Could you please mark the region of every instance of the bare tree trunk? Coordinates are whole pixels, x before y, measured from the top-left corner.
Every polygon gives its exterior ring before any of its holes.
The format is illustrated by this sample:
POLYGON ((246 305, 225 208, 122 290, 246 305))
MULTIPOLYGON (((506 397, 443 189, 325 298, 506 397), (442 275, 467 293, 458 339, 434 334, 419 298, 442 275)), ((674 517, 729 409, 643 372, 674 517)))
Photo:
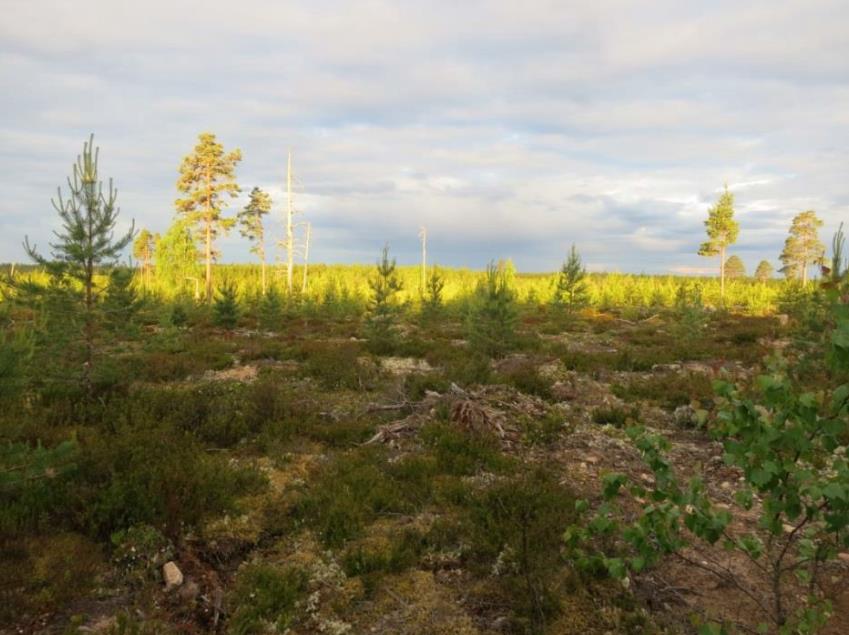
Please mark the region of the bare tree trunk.
POLYGON ((287 178, 287 211, 286 234, 287 266, 287 288, 290 297, 293 291, 294 242, 293 214, 292 197, 292 155, 290 150, 288 155, 287 178))
POLYGON ((721 289, 720 293, 721 299, 724 304, 725 284, 725 255, 726 249, 724 246, 720 248, 720 269, 721 289))

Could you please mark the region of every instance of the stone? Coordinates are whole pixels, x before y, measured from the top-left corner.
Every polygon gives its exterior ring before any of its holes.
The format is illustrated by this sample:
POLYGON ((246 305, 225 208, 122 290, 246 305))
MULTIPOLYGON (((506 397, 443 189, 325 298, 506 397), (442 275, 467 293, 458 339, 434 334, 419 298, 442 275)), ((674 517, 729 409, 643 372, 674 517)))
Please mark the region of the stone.
POLYGON ((163 565, 163 578, 165 582, 165 591, 168 592, 182 585, 184 580, 183 575, 176 563, 171 560, 163 565))
POLYGON ((786 314, 777 314, 776 318, 780 326, 787 326, 789 323, 789 316, 786 314))

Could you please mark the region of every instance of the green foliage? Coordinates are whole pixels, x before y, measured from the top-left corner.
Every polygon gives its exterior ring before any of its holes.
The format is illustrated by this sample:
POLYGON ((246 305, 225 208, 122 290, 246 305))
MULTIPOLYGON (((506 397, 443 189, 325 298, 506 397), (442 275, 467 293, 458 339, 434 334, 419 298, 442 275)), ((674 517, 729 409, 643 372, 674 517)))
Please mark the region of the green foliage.
POLYGON ((125 268, 113 268, 109 273, 109 278, 102 307, 105 313, 107 322, 113 330, 127 329, 132 322, 141 307, 141 303, 133 284, 133 271, 125 268))
POLYGON ((773 266, 766 260, 763 260, 759 262, 754 274, 755 279, 762 283, 767 281, 773 276, 774 270, 773 266))
POLYGON ((515 293, 510 284, 511 273, 504 263, 494 264, 490 262, 483 280, 478 283, 466 321, 469 343, 475 351, 492 356, 502 356, 514 347, 516 342, 515 327, 518 316, 515 293))
POLYGON ((740 257, 736 255, 732 255, 725 261, 725 275, 729 278, 733 279, 746 277, 746 270, 745 265, 740 257))
POLYGON ((0 533, 12 533, 38 527, 48 521, 51 514, 67 494, 66 487, 78 461, 79 449, 75 441, 65 441, 52 447, 45 447, 40 444, 32 445, 25 443, 0 443, 0 511, 0 533))
POLYGON ((397 296, 404 286, 397 275, 395 259, 389 261, 389 253, 388 246, 384 246, 380 260, 377 265, 375 274, 369 281, 371 296, 369 300, 369 312, 366 323, 366 335, 370 350, 378 355, 393 352, 396 342, 395 324, 398 311, 397 296))
POLYGON ((113 532, 110 539, 113 548, 112 555, 112 562, 118 567, 121 572, 123 579, 137 586, 141 586, 152 581, 158 581, 161 575, 161 567, 174 557, 174 547, 170 540, 154 527, 146 524, 140 524, 113 532))
POLYGON ((452 423, 438 422, 426 425, 421 432, 422 441, 435 458, 437 472, 457 476, 468 476, 483 470, 494 472, 506 471, 511 465, 509 459, 502 454, 497 441, 494 437, 465 430, 452 423))
POLYGON ((308 376, 313 377, 324 387, 331 390, 339 389, 360 390, 368 387, 372 380, 375 370, 368 364, 360 360, 362 352, 359 346, 355 343, 331 344, 320 342, 312 342, 303 344, 298 354, 304 362, 304 370, 308 376))
POLYGON ((245 565, 238 571, 234 589, 229 599, 233 609, 228 625, 228 633, 235 635, 260 635, 268 632, 268 628, 272 628, 274 632, 285 633, 294 622, 298 603, 306 595, 308 578, 305 572, 298 568, 278 566, 258 562, 245 565))
POLYGON ((564 263, 558 276, 552 300, 553 305, 559 309, 564 309, 568 314, 584 306, 588 303, 587 286, 585 280, 587 275, 575 246, 573 244, 568 259, 564 263))
POLYGON ((228 281, 219 287, 218 293, 213 305, 213 323, 217 326, 232 330, 237 325, 240 313, 236 287, 228 281))
POLYGON ((194 291, 194 285, 189 285, 192 278, 196 279, 200 274, 198 265, 199 255, 195 242, 191 235, 190 226, 185 219, 176 219, 164 235, 156 239, 155 256, 155 270, 157 280, 169 289, 177 290, 183 292, 190 288, 194 291))
POLYGON ((444 306, 443 294, 445 286, 445 279, 443 274, 434 266, 426 281, 425 292, 422 304, 422 312, 425 317, 430 318, 435 317, 441 313, 444 306))
POLYGON ((282 323, 283 313, 283 303, 281 295, 273 285, 261 298, 258 309, 258 323, 261 328, 273 331, 279 329, 282 323))
POLYGON ((706 256, 724 255, 724 249, 736 242, 739 231, 739 225, 734 219, 734 195, 728 190, 727 185, 716 204, 708 210, 708 219, 704 222, 708 240, 700 245, 699 255, 706 256))
POLYGON ((513 386, 525 394, 538 396, 544 399, 550 399, 552 396, 551 388, 552 382, 540 374, 538 363, 532 359, 527 359, 515 364, 511 364, 503 371, 500 374, 506 382, 513 386))
POLYGON ((541 633, 560 609, 556 587, 562 583, 562 563, 557 555, 562 538, 562 528, 575 519, 573 494, 559 483, 554 471, 541 467, 529 469, 514 477, 498 480, 473 497, 468 510, 468 537, 473 565, 495 575, 504 598, 514 611, 512 629, 516 632, 541 633))
POLYGON ((602 425, 613 425, 611 426, 622 428, 629 424, 634 424, 638 419, 638 412, 634 409, 628 409, 617 406, 613 406, 607 407, 603 406, 595 409, 592 416, 593 422, 602 425))
POLYGON ((0 337, 0 399, 8 399, 10 404, 13 398, 20 396, 26 386, 26 372, 29 361, 32 355, 35 342, 35 333, 28 329, 10 329, 4 329, 0 337))
POLYGON ((206 299, 210 303, 213 293, 212 270, 211 265, 215 256, 213 244, 219 233, 228 231, 236 221, 231 218, 226 218, 222 215, 225 194, 234 199, 241 190, 235 180, 235 167, 241 160, 241 151, 235 150, 225 154, 223 147, 212 133, 201 133, 192 154, 186 156, 181 163, 177 189, 185 196, 175 201, 178 213, 183 214, 188 226, 196 229, 197 236, 204 245, 204 255, 206 263, 206 299))
POLYGON ((636 377, 623 384, 615 384, 612 388, 613 393, 618 397, 628 400, 646 400, 669 410, 695 402, 700 405, 711 401, 714 396, 712 381, 707 373, 696 373, 652 374, 645 377, 636 377))
POLYGON ((73 494, 68 503, 80 516, 78 522, 97 536, 107 537, 120 530, 142 523, 163 527, 173 532, 185 525, 193 525, 207 517, 234 510, 236 496, 261 489, 264 479, 252 468, 230 466, 224 456, 206 453, 192 435, 173 430, 170 426, 158 424, 121 429, 114 435, 96 435, 89 439, 79 460, 78 477, 73 494))
POLYGON ((702 289, 699 283, 692 283, 684 281, 679 284, 676 293, 674 306, 675 318, 673 329, 673 335, 677 337, 685 337, 690 338, 703 332, 708 322, 708 318, 703 304, 702 289))
POLYGON ((323 543, 329 547, 338 547, 361 535, 366 525, 374 520, 379 514, 409 512, 412 508, 408 494, 384 467, 380 451, 374 447, 344 453, 324 469, 311 483, 303 498, 296 504, 295 515, 314 529, 323 543))
POLYGON ((256 244, 252 246, 251 251, 259 255, 264 259, 264 241, 263 217, 270 212, 272 203, 270 195, 258 187, 254 187, 250 192, 248 204, 237 214, 241 235, 256 244))
POLYGON ((133 228, 115 238, 114 231, 118 220, 119 210, 116 205, 117 193, 110 180, 105 193, 98 172, 99 148, 94 148, 92 135, 74 165, 72 177, 67 180, 69 195, 65 200, 59 187, 57 197, 52 203, 62 222, 62 231, 55 233, 59 242, 51 243, 52 258, 48 259, 38 253, 35 246, 25 242, 26 253, 38 264, 48 269, 52 275, 61 277, 66 276, 80 284, 84 288, 86 305, 90 307, 94 299, 95 271, 97 267, 114 263, 133 239, 134 232, 133 228))
MULTIPOLYGON (((575 563, 586 569, 604 571, 619 579, 655 564, 664 553, 677 553, 680 558, 692 535, 697 539, 738 551, 758 565, 772 594, 768 601, 762 601, 758 591, 717 563, 703 561, 702 566, 725 582, 733 585, 759 609, 766 628, 782 633, 813 632, 829 608, 814 584, 822 562, 835 557, 838 549, 849 544, 849 464, 843 444, 849 410, 849 385, 838 386, 827 401, 821 394, 798 392, 781 363, 773 360, 769 373, 758 377, 755 393, 749 396, 726 382, 716 384, 723 404, 713 432, 723 442, 726 462, 743 471, 744 480, 737 492, 738 503, 750 511, 757 496, 760 500, 759 531, 729 533, 730 512, 714 507, 700 479, 692 478, 686 486, 680 485, 665 455, 669 448, 667 439, 633 427, 627 432, 655 476, 655 485, 648 489, 620 474, 608 474, 604 480, 604 501, 585 526, 572 525, 565 537, 575 563), (625 487, 633 497, 652 500, 635 521, 623 524, 614 502, 625 487), (783 576, 792 572, 808 589, 807 607, 793 611, 793 593, 783 576), (623 552, 598 552, 586 549, 590 538, 624 540, 629 548, 623 552)), ((843 347, 843 338, 835 335, 835 347, 843 347)))
POLYGON ((818 237, 818 229, 823 226, 823 221, 817 217, 815 211, 809 210, 800 213, 794 217, 780 259, 783 265, 781 271, 789 279, 797 279, 806 284, 808 277, 808 269, 811 265, 824 263, 825 247, 818 237))

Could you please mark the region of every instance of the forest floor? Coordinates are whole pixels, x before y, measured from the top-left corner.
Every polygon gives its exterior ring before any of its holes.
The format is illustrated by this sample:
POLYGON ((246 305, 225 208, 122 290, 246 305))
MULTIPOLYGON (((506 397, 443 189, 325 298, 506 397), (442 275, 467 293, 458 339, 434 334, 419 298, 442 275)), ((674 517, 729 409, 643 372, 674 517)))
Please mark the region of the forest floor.
MULTIPOLYGON (((239 499, 237 509, 187 528, 170 528, 139 571, 102 549, 88 570, 65 560, 32 561, 43 567, 61 567, 66 585, 79 575, 94 579, 85 592, 54 594, 53 601, 23 609, 2 633, 368 633, 493 635, 503 633, 695 633, 698 621, 711 618, 754 630, 763 619, 754 598, 769 598, 769 580, 740 554, 700 543, 631 578, 628 584, 576 571, 565 556, 562 534, 575 517, 574 500, 600 501, 602 475, 617 471, 650 486, 654 477, 626 436, 624 427, 637 422, 671 441, 670 460, 680 478, 701 477, 712 500, 733 513, 732 531, 756 531, 758 507, 742 510, 733 497, 742 474, 724 463, 721 447, 697 421, 699 411, 714 412, 713 379, 747 382, 757 373, 765 355, 793 347, 785 328, 772 317, 714 316, 702 330, 690 330, 664 315, 629 321, 609 314, 588 314, 563 324, 526 314, 515 352, 494 361, 471 354, 460 320, 403 324, 401 343, 388 355, 369 354, 356 320, 294 320, 278 332, 183 329, 180 347, 144 344, 167 336, 153 324, 114 355, 142 355, 147 368, 130 390, 172 394, 175 402, 200 391, 211 410, 196 431, 210 453, 223 453, 232 464, 253 466, 265 476, 265 486, 239 499), (166 591, 160 568, 167 557, 181 570, 183 582, 166 591), (234 427, 251 407, 264 413, 261 426, 234 427), (711 563, 734 576, 735 585, 692 563, 711 563)), ((835 607, 824 633, 849 633, 849 557, 835 561, 822 576, 835 607)), ((69 535, 52 536, 53 549, 77 549, 69 535)))

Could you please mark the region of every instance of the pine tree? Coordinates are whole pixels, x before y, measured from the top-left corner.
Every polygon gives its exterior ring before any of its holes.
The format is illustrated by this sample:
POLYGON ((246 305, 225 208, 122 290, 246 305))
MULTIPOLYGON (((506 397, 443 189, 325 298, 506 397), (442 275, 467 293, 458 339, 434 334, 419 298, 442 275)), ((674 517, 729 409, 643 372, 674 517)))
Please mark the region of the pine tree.
POLYGON ((709 209, 708 218, 705 223, 708 240, 701 244, 698 255, 709 257, 720 256, 721 296, 724 300, 726 251, 728 246, 736 242, 739 231, 739 225, 734 219, 734 197, 726 186, 715 206, 709 209))
POLYGON ((395 259, 389 260, 389 250, 388 245, 383 248, 381 259, 377 264, 375 274, 369 281, 371 296, 369 300, 369 312, 366 325, 366 333, 370 349, 377 354, 383 354, 393 351, 395 344, 395 321, 399 308, 397 304, 397 294, 402 290, 403 286, 398 276, 395 259))
POLYGON ((110 271, 103 304, 107 322, 113 329, 118 330, 124 329, 127 325, 131 323, 141 306, 138 296, 133 285, 133 271, 127 268, 117 267, 110 271))
POLYGON ((178 212, 183 213, 190 226, 195 228, 204 246, 206 294, 207 302, 211 302, 213 294, 212 263, 215 257, 214 242, 220 231, 226 233, 234 225, 235 219, 223 217, 224 196, 236 197, 240 190, 235 178, 235 167, 241 160, 241 153, 238 149, 225 154, 223 147, 212 133, 202 133, 192 154, 185 157, 180 167, 180 175, 176 188, 186 196, 175 201, 178 212))
POLYGON ((159 236, 152 233, 146 229, 141 229, 138 234, 133 244, 133 257, 141 263, 141 271, 142 285, 145 292, 149 290, 151 270, 155 252, 155 246, 159 236))
POLYGON ((440 272, 434 265, 430 275, 426 278, 425 285, 425 293, 423 299, 423 314, 427 317, 433 317, 439 313, 443 306, 443 292, 445 284, 444 276, 440 272))
POLYGON ((238 214, 238 218, 241 228, 241 235, 254 243, 250 251, 259 256, 261 263, 261 283, 262 295, 266 294, 266 259, 264 237, 263 216, 268 214, 271 210, 272 202, 269 194, 257 187, 251 190, 248 204, 238 214))
POLYGON ((728 278, 742 278, 746 277, 745 265, 740 257, 736 255, 732 255, 726 260, 725 267, 725 273, 728 278))
POLYGON ((95 148, 92 134, 73 167, 73 174, 67 181, 69 197, 65 198, 60 187, 57 191, 57 196, 52 203, 62 222, 62 231, 56 232, 57 242, 51 244, 51 259, 42 256, 26 237, 24 247, 30 258, 47 269, 57 286, 71 290, 63 281, 69 281, 81 286, 81 304, 83 315, 83 347, 82 380, 87 396, 91 396, 91 373, 94 360, 96 330, 98 319, 96 313, 99 290, 95 280, 95 272, 100 267, 114 264, 133 239, 134 227, 116 237, 115 231, 118 221, 117 192, 110 178, 105 189, 98 173, 99 148, 95 148))
POLYGON ((773 266, 766 260, 762 260, 758 265, 755 272, 754 277, 760 282, 765 282, 771 278, 774 272, 773 266))
POLYGON ((511 274, 509 263, 490 263, 487 268, 484 279, 480 281, 475 291, 467 321, 468 338, 473 349, 485 354, 498 357, 512 349, 515 343, 515 329, 518 313, 515 293, 510 284, 511 274))
POLYGON ((552 302, 557 308, 565 309, 568 314, 584 306, 588 303, 588 294, 586 280, 586 271, 583 266, 581 259, 574 245, 572 245, 567 261, 563 264, 557 280, 552 302))
POLYGON ((213 323, 217 326, 230 330, 232 330, 237 324, 240 313, 236 287, 232 282, 227 281, 218 289, 218 294, 213 303, 213 323))
POLYGON ((260 302, 258 314, 259 320, 259 326, 264 329, 275 330, 279 327, 283 308, 282 297, 273 285, 262 298, 260 302))
POLYGON ((155 264, 158 281, 169 289, 176 291, 184 289, 187 279, 195 279, 199 275, 198 262, 200 255, 186 220, 182 219, 177 219, 163 236, 157 238, 155 249, 155 264))
POLYGON ((809 210, 794 216, 780 259, 783 265, 781 271, 789 279, 798 279, 806 286, 808 275, 808 270, 811 265, 820 264, 824 261, 825 251, 825 245, 819 240, 818 230, 823 224, 814 211, 809 210))

